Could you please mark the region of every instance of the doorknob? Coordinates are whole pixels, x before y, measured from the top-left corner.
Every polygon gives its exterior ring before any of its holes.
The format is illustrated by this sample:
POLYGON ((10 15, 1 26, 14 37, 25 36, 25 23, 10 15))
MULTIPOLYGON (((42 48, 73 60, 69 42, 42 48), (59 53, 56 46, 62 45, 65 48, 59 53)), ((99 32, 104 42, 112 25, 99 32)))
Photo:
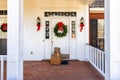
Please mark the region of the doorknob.
POLYGON ((46 40, 43 39, 42 41, 44 42, 46 40))

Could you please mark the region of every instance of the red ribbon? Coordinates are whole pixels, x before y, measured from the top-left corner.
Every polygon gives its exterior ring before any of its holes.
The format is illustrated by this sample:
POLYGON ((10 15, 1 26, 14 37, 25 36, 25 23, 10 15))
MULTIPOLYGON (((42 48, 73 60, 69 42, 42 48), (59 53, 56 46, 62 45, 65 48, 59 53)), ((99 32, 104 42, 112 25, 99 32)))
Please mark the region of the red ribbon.
POLYGON ((83 23, 80 23, 80 32, 82 32, 84 25, 83 23))
POLYGON ((63 26, 65 25, 61 22, 58 22, 58 30, 64 31, 63 30, 63 26))
POLYGON ((41 26, 39 22, 37 25, 37 31, 41 30, 40 29, 40 25, 41 26))

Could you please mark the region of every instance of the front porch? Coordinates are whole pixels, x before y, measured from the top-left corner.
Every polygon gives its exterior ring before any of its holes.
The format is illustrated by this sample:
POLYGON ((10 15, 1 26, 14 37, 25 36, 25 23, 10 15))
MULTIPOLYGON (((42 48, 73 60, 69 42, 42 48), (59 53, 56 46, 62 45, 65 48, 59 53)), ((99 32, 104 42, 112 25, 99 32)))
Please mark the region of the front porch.
MULTIPOLYGON (((72 60, 68 60, 68 65, 52 65, 50 62, 50 60, 34 61, 30 60, 32 61, 24 61, 23 64, 24 65, 23 68, 24 74, 23 79, 26 80, 57 80, 55 79, 60 80, 104 80, 105 76, 105 55, 104 51, 98 49, 87 44, 86 45, 86 59, 89 61, 72 60)), ((6 80, 7 77, 5 76, 7 75, 6 72, 7 70, 6 65, 7 67, 6 63, 7 63, 5 59, 6 59, 6 56, 0 56, 1 66, 1 70, 0 68, 1 74, 1 80, 6 80)))
MULTIPOLYGON (((119 0, 114 1, 112 0, 105 0, 105 42, 104 49, 106 51, 101 51, 96 48, 86 45, 86 43, 89 43, 89 20, 88 1, 91 1, 89 0, 69 0, 71 1, 65 0, 61 0, 64 2, 54 0, 49 2, 44 0, 34 0, 36 1, 30 0, 6 0, 7 2, 6 3, 7 7, 1 9, 3 14, 5 9, 6 10, 8 11, 7 18, 8 27, 7 38, 7 58, 1 55, 0 57, 1 65, 1 69, 0 80, 3 80, 5 72, 4 60, 7 60, 7 72, 6 76, 7 80, 22 80, 26 77, 22 75, 25 72, 24 67, 27 63, 26 61, 24 65, 24 60, 35 60, 50 59, 54 46, 55 43, 59 43, 58 45, 62 44, 60 47, 62 46, 62 50, 61 52, 66 54, 70 54, 70 60, 72 60, 87 61, 89 62, 104 76, 105 80, 120 80, 120 76, 119 78, 120 72, 120 57, 120 43, 120 34, 119 30, 120 30, 119 26, 120 26, 119 22, 120 16, 119 17, 120 10, 119 6, 120 2, 119 0), (55 42, 55 40, 57 41, 61 41, 57 39, 56 38, 53 33, 53 27, 54 29, 56 23, 61 21, 64 22, 68 27, 68 34, 65 39, 61 38, 66 42, 55 42), (41 27, 40 31, 36 31, 36 19, 39 18, 40 16, 41 22, 41 27), (84 28, 80 27, 81 22, 80 21, 82 17, 85 21, 85 25, 84 28), (44 16, 45 13, 50 11, 50 15, 49 17, 44 16), (73 14, 74 10, 77 15, 71 16, 73 15, 67 15, 67 13, 71 14, 72 12, 73 14), (57 14, 61 12, 66 15, 62 16, 57 14), (47 22, 51 22, 50 26, 48 26, 47 22), (54 11, 55 15, 51 15, 54 11), (51 30, 46 28, 51 27, 51 30), (81 32, 79 29, 83 29, 81 32), (76 37, 72 36, 76 34, 76 37), (50 7, 51 4, 55 4, 51 6, 50 7), (48 35, 49 34, 49 38, 47 37, 48 35), (48 33, 49 30, 50 34, 48 33), (62 18, 62 20, 59 19, 62 18), (66 46, 66 48, 63 47, 66 46), (38 2, 41 1, 43 2, 38 2), (56 5, 59 4, 61 5, 56 5)), ((45 75, 44 74, 38 73, 37 75, 38 68, 33 68, 39 66, 32 63, 28 63, 28 67, 31 67, 32 71, 24 74, 31 74, 27 76, 30 76, 31 80, 36 80, 37 76, 45 75), (36 73, 36 76, 32 74, 32 73, 36 73)), ((91 80, 91 73, 86 76, 81 76, 83 72, 79 71, 80 64, 77 61, 76 74, 77 75, 74 75, 76 78, 85 80, 84 78, 88 76, 87 80, 89 79, 91 80), (76 76, 79 75, 79 77, 76 76)), ((48 66, 45 70, 47 73, 47 69, 49 69, 49 65, 47 63, 46 66, 48 66)), ((71 71, 69 70, 73 75, 75 70, 71 71)), ((87 70, 86 74, 90 72, 88 68, 87 70)), ((1 38, 5 37, 6 39, 6 35, 1 37, 1 38)), ((84 65, 81 69, 82 71, 84 67, 84 65)), ((39 65, 43 67, 43 64, 39 65)), ((89 63, 85 65, 89 66, 89 63)), ((67 75, 72 76, 68 74, 68 72, 67 71, 67 75)), ((66 71, 63 75, 65 76, 66 71)), ((69 62, 74 66, 71 62, 72 61, 69 62)), ((54 72, 56 73, 60 72, 56 70, 58 72, 54 72)), ((4 30, 1 32, 4 33, 4 30)), ((25 67, 27 68, 26 70, 30 68, 25 67)), ((91 68, 90 68, 91 71, 93 69, 91 68)), ((7 16, 3 16, 1 17, 5 17, 7 16)), ((1 5, 4 7, 3 4, 1 5)), ((48 76, 45 77, 49 78, 48 76)), ((55 67, 57 67, 56 64, 55 67)), ((95 76, 97 76, 96 73, 95 76)), ((95 79, 98 80, 100 79, 95 79)))
MULTIPOLYGON (((50 60, 43 60, 41 61, 24 61, 24 80, 104 80, 104 78, 101 74, 97 72, 95 68, 93 68, 93 67, 89 62, 74 60, 69 60, 68 63, 70 64, 66 65, 51 65, 49 61, 50 60)), ((5 61, 4 70, 5 70, 4 73, 4 80, 6 80, 6 63, 5 61)))
POLYGON ((66 65, 51 65, 49 61, 47 60, 45 61, 25 61, 24 64, 24 80, 104 80, 104 78, 93 68, 89 62, 81 61, 73 60, 69 60, 68 63, 70 64, 66 65))

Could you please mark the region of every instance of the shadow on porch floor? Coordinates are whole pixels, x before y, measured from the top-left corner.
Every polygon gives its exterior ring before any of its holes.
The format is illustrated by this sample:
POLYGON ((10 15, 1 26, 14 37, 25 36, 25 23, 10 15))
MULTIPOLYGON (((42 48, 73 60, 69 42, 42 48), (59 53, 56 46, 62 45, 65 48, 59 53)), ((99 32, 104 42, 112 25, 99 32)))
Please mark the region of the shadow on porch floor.
POLYGON ((69 64, 67 65, 51 65, 49 61, 45 60, 41 61, 25 61, 24 64, 24 80, 104 80, 104 78, 89 64, 91 63, 80 61, 75 60, 73 61, 69 61, 69 64))

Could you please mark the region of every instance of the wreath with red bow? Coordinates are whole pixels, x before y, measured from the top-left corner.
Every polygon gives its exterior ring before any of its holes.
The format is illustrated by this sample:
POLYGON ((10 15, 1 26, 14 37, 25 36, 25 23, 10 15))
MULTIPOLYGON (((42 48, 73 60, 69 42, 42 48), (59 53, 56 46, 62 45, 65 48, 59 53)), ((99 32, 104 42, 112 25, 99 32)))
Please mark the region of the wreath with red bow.
POLYGON ((59 22, 55 25, 54 30, 55 36, 60 37, 65 37, 67 34, 67 26, 62 23, 64 22, 59 22))
POLYGON ((7 23, 4 23, 2 24, 0 29, 2 30, 0 31, 7 32, 7 23))

